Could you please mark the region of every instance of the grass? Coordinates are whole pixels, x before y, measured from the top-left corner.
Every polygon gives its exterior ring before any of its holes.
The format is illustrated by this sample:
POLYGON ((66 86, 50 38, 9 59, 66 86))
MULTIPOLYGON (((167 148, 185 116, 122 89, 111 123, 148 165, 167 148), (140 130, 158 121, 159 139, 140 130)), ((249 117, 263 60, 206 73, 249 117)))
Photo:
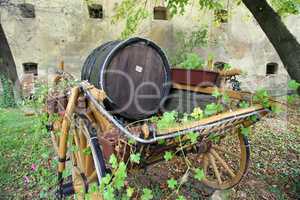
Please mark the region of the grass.
POLYGON ((56 165, 55 161, 50 158, 53 156, 52 148, 48 145, 50 140, 42 122, 42 116, 25 116, 23 112, 19 109, 0 109, 0 161, 0 199, 38 199, 42 198, 49 199, 53 198, 49 192, 49 188, 55 184, 54 168, 56 165))

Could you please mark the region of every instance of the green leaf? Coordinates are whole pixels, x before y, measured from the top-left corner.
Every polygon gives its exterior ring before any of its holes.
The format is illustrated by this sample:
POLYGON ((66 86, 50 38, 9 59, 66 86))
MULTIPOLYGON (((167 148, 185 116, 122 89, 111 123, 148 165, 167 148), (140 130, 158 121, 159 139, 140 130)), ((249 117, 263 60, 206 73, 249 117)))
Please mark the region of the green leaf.
POLYGON ((204 170, 199 168, 196 168, 195 170, 195 174, 194 178, 195 178, 200 181, 202 181, 205 177, 204 170))
POLYGON ((273 113, 278 114, 282 112, 282 110, 280 106, 278 105, 272 105, 271 108, 272 112, 275 112, 273 113))
POLYGON ((186 198, 182 195, 181 195, 177 197, 176 200, 186 200, 186 198))
POLYGON ((141 197, 142 200, 149 200, 153 199, 153 197, 152 190, 148 189, 149 188, 144 188, 143 191, 143 195, 141 197))
POLYGON ((252 115, 251 117, 250 115, 250 119, 252 122, 256 122, 258 120, 258 116, 256 115, 252 115))
POLYGON ((214 144, 219 143, 221 138, 220 137, 218 134, 212 133, 208 136, 208 139, 214 143, 214 144))
POLYGON ((290 80, 288 83, 288 87, 291 89, 296 90, 299 88, 300 84, 299 82, 298 84, 298 82, 294 80, 290 80))
POLYGON ((130 160, 131 162, 139 164, 140 162, 140 158, 141 154, 139 153, 135 154, 131 154, 130 156, 130 160))
POLYGON ((224 70, 230 70, 232 67, 230 64, 226 63, 224 65, 224 70))
POLYGON ((173 157, 173 153, 169 151, 166 151, 164 155, 164 159, 167 161, 171 160, 173 157))
POLYGON ((204 60, 198 55, 194 53, 189 53, 185 55, 186 57, 186 59, 180 64, 178 65, 181 67, 187 69, 200 69, 202 68, 204 64, 204 60))
POLYGON ((112 186, 109 185, 105 188, 107 189, 103 191, 103 196, 104 200, 115 200, 114 189, 112 186))
POLYGON ((241 131, 242 135, 246 136, 247 138, 249 136, 250 132, 250 127, 245 127, 241 126, 241 131))
POLYGON ((174 111, 170 112, 165 112, 162 117, 162 118, 158 120, 157 125, 158 129, 161 130, 166 129, 170 127, 176 123, 176 119, 178 115, 178 112, 174 111))
POLYGON ((128 139, 128 144, 132 145, 136 144, 136 140, 135 140, 131 138, 128 139))
POLYGON ((172 179, 167 180, 168 188, 172 189, 176 189, 175 188, 177 185, 177 181, 176 180, 172 178, 172 179))
POLYGON ((112 166, 113 169, 116 169, 118 166, 118 162, 116 157, 113 153, 110 157, 109 162, 112 166))
POLYGON ((240 102, 239 107, 242 108, 249 108, 249 103, 245 101, 241 101, 243 102, 240 102))
POLYGON ((166 140, 162 139, 160 139, 159 141, 158 139, 158 144, 161 145, 162 145, 166 144, 166 140))
MULTIPOLYGON (((193 110, 193 113, 192 111, 191 115, 195 120, 201 120, 203 117, 203 112, 200 107, 195 107, 193 110)), ((187 118, 186 122, 187 120, 188 122, 188 116, 185 116, 187 118)))
POLYGON ((223 100, 225 103, 229 103, 230 102, 230 98, 228 94, 226 93, 224 93, 223 96, 223 100))
POLYGON ((128 187, 126 191, 127 197, 130 197, 128 198, 132 197, 132 196, 134 192, 134 188, 128 187))
MULTIPOLYGON (((86 155, 91 155, 92 153, 91 149, 92 148, 88 147, 84 149, 83 150, 83 154, 86 155)), ((79 148, 78 149, 79 151, 79 148)))
POLYGON ((195 132, 189 132, 187 135, 187 136, 191 141, 191 143, 196 143, 199 135, 195 132))
POLYGON ((287 98, 288 103, 291 104, 295 101, 297 95, 288 95, 287 98))
POLYGON ((211 104, 206 105, 204 112, 204 113, 206 116, 210 116, 218 113, 219 112, 223 111, 223 109, 224 109, 222 105, 220 104, 211 103, 211 104))
POLYGON ((222 96, 222 93, 219 92, 217 88, 216 87, 212 94, 212 96, 215 96, 213 97, 218 98, 222 96))
POLYGON ((261 104, 264 108, 268 108, 270 107, 269 96, 268 92, 264 89, 259 89, 259 91, 258 89, 253 97, 253 100, 261 104))
POLYGON ((115 175, 113 182, 114 182, 114 186, 119 190, 124 187, 126 176, 127 178, 126 165, 123 161, 121 162, 120 162, 117 170, 114 175, 115 175))
POLYGON ((110 182, 112 178, 113 177, 109 174, 105 174, 107 175, 101 179, 101 183, 105 184, 103 185, 108 185, 110 182))

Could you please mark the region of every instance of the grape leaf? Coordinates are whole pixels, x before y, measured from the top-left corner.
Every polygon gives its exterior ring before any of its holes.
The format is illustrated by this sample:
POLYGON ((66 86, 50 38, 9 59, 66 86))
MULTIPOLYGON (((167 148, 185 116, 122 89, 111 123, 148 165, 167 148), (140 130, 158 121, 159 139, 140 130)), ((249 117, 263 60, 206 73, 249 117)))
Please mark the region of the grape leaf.
POLYGON ((175 189, 176 185, 177 185, 177 181, 176 180, 172 178, 172 179, 167 180, 168 187, 171 189, 175 189))
POLYGON ((173 157, 173 153, 168 151, 166 151, 164 155, 164 159, 167 161, 171 160, 173 157))
POLYGON ((240 108, 248 108, 249 107, 249 103, 245 101, 242 101, 239 105, 240 108))
POLYGON ((143 191, 143 193, 141 197, 142 200, 149 200, 153 199, 153 197, 152 190, 148 189, 149 188, 144 188, 143 191))
POLYGON ((200 107, 196 107, 193 109, 193 113, 192 111, 191 115, 194 119, 199 120, 203 118, 203 112, 200 107))
POLYGON ((185 200, 187 199, 183 196, 181 195, 177 197, 176 200, 185 200))
POLYGON ((132 196, 134 192, 134 188, 128 187, 126 191, 127 197, 130 197, 128 198, 132 197, 132 196))
POLYGON ((191 141, 191 143, 196 143, 199 135, 195 132, 189 132, 187 135, 187 136, 191 141))
POLYGON ((139 164, 140 162, 140 158, 141 154, 139 153, 135 154, 131 154, 130 156, 130 160, 131 162, 139 164))
POLYGON ((299 88, 300 84, 299 82, 298 84, 298 82, 294 80, 290 80, 288 83, 288 87, 293 90, 297 90, 299 88))
POLYGON ((241 130, 242 135, 246 136, 247 138, 249 136, 250 132, 250 127, 243 127, 242 125, 241 130))
POLYGON ((204 170, 199 168, 196 168, 195 171, 195 176, 194 176, 197 180, 202 181, 205 177, 204 170))
POLYGON ((112 166, 113 169, 116 169, 118 165, 117 159, 115 155, 113 153, 110 157, 109 162, 112 166))

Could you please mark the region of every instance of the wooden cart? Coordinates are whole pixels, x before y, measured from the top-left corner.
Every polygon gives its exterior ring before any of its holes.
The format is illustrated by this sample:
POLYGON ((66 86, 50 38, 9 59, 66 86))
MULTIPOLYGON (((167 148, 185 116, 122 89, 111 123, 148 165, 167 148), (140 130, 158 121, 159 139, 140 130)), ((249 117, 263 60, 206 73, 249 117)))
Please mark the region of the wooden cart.
MULTIPOLYGON (((108 161, 111 155, 115 155, 117 159, 128 163, 128 170, 145 168, 150 165, 163 161, 165 152, 173 152, 177 157, 189 160, 189 167, 198 167, 203 169, 205 178, 201 180, 203 184, 215 189, 228 189, 238 184, 246 172, 249 164, 250 148, 247 136, 241 133, 241 127, 248 127, 261 119, 269 111, 260 105, 253 105, 247 108, 241 108, 224 112, 213 116, 176 127, 172 127, 163 131, 158 130, 149 120, 125 123, 107 111, 103 103, 106 97, 105 93, 86 82, 82 82, 71 90, 68 99, 68 103, 62 118, 52 124, 51 129, 54 145, 57 150, 59 163, 58 170, 59 188, 58 193, 59 197, 88 192, 92 184, 101 184, 103 177, 113 169, 108 161), (139 164, 130 162, 130 156, 131 152, 138 152, 141 158, 139 164), (72 178, 63 178, 63 174, 66 169, 66 165, 72 165, 72 178), (198 134, 197 141, 193 143, 188 142, 188 134, 192 131, 198 134), (58 130, 60 135, 54 135, 58 130)), ((194 93, 211 95, 215 88, 208 87, 205 88, 174 84, 173 88, 180 91, 189 91, 194 93)), ((234 100, 238 101, 251 99, 251 94, 230 90, 225 91, 234 100)), ((102 194, 94 194, 94 199, 102 199, 102 194)))

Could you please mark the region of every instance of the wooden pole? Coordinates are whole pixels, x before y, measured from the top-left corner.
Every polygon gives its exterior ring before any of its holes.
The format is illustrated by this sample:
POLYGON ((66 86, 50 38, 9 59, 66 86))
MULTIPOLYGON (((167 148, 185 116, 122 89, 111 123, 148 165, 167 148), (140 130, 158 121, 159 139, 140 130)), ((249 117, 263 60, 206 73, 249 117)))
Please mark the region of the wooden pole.
POLYGON ((62 173, 64 171, 65 167, 66 156, 67 148, 68 134, 70 126, 70 120, 74 111, 76 106, 76 102, 79 94, 79 87, 76 87, 72 89, 71 93, 64 117, 63 116, 62 129, 62 133, 60 137, 59 148, 59 161, 58 172, 62 173))

